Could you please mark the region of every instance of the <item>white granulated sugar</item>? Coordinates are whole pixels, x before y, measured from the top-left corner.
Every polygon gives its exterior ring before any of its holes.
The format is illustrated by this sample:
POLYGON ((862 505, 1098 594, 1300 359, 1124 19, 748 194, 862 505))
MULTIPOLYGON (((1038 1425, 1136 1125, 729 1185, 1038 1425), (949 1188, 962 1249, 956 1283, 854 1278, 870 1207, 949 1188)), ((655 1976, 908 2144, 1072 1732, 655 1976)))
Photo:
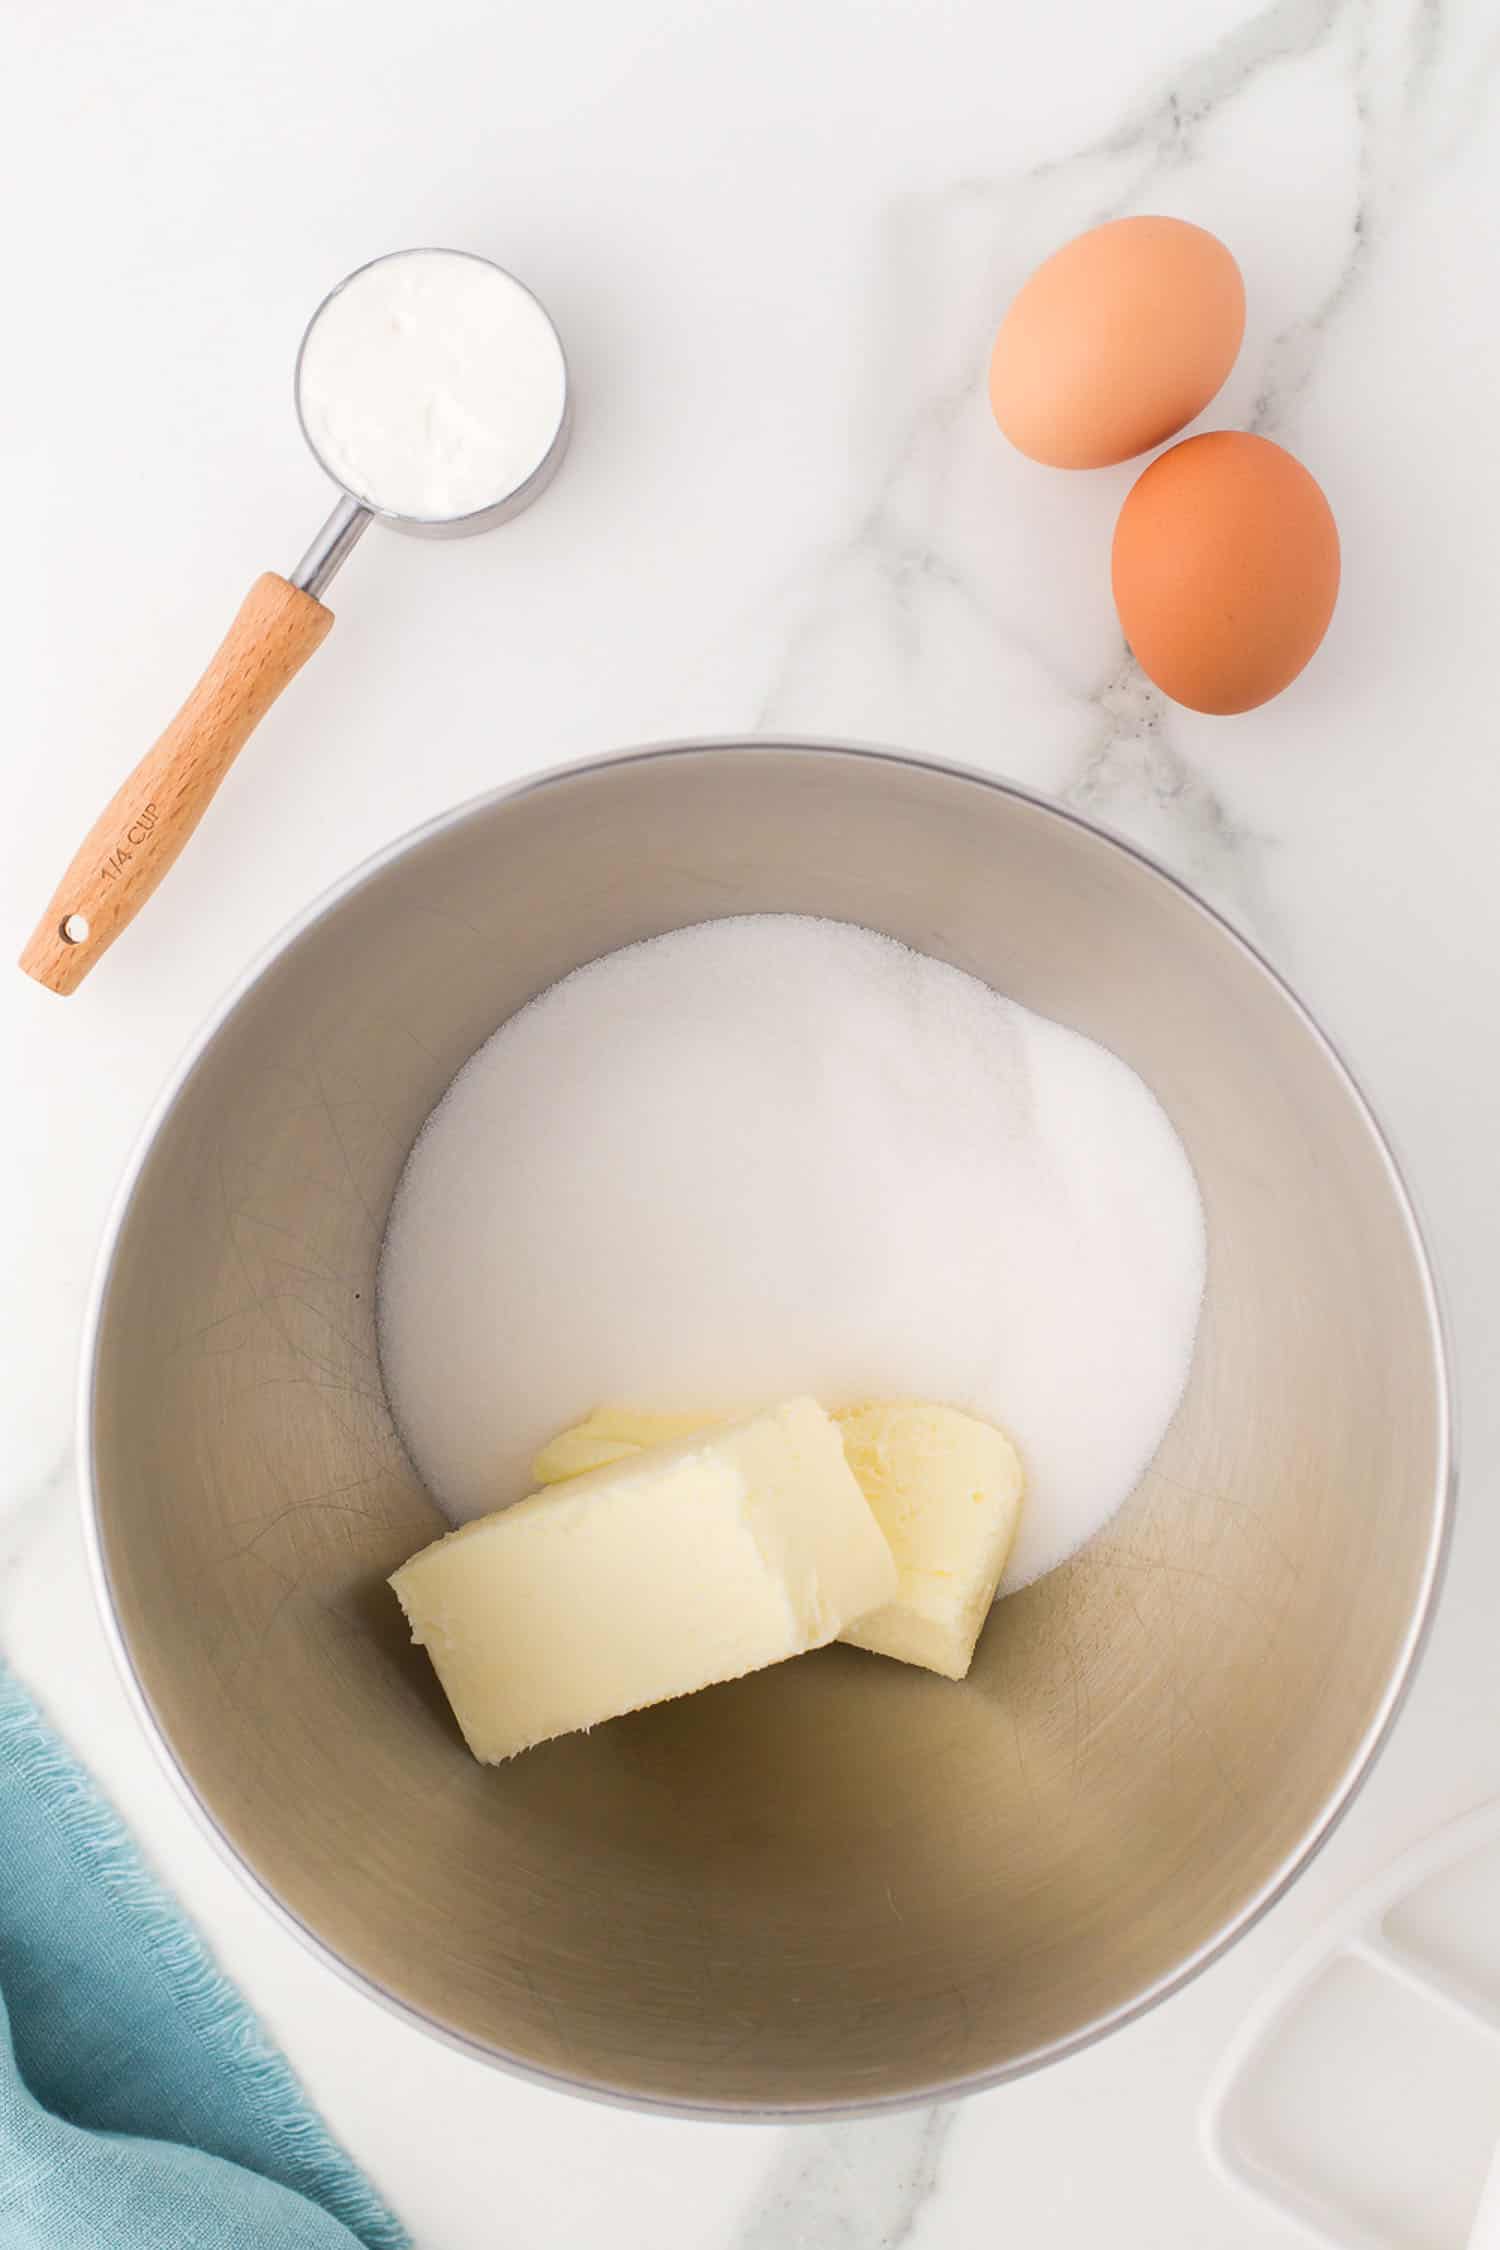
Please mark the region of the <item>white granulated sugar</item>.
POLYGON ((1029 1487, 1006 1590, 1038 1577, 1080 1547, 1126 1499, 1154 1452, 1186 1384, 1202 1292, 1206 1241, 1196 1181, 1172 1125, 1144 1083, 1115 1055, 947 966, 852 925, 760 915, 703 924, 610 955, 567 978, 502 1027, 461 1072, 414 1147, 394 1203, 379 1276, 380 1347, 392 1406, 417 1468, 455 1522, 489 1511, 529 1490, 529 1460, 545 1440, 601 1403, 729 1411, 808 1393, 832 1407, 872 1398, 929 1397, 1004 1426, 1021 1450, 1029 1487))
POLYGON ((457 520, 509 497, 541 466, 561 425, 566 393, 565 363, 555 330, 539 303, 513 278, 482 260, 450 251, 422 250, 382 258, 351 277, 322 307, 304 342, 297 377, 298 401, 307 433, 320 458, 343 486, 376 510, 429 522, 457 520))

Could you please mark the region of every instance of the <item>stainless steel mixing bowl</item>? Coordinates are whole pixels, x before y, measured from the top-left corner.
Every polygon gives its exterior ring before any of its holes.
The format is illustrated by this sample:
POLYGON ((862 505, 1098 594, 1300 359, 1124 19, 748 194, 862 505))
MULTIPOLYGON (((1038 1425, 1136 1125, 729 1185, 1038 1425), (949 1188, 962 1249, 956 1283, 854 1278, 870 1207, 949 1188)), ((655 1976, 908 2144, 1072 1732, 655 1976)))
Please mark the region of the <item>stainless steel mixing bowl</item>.
POLYGON ((852 750, 762 743, 676 747, 544 777, 445 817, 351 878, 289 933, 221 1011, 163 1100, 117 1210, 91 1325, 83 1441, 100 1588, 145 1719, 204 1819, 266 1900, 362 1987, 482 2056, 574 2088, 708 2114, 846 2112, 975 2087, 1064 2054, 1178 1986, 1278 1895, 1344 1807, 1392 1719, 1432 1602, 1450 1507, 1445 1353, 1426 1258, 1399 1176, 1366 1105, 1313 1023, 1261 960, 1181 887, 1090 825, 974 774, 852 750), (1112 1046, 1157 1090, 1193 1157, 1210 1226, 1208 1297, 1189 1392, 1154 1466, 1112 1527, 1071 1564, 1004 1605, 964 1686, 841 1647, 483 1769, 471 1761, 383 1580, 441 1527, 387 1415, 371 1323, 376 1262, 387 1205, 414 1134, 458 1067, 499 1022, 558 976, 612 947, 706 917, 773 908, 847 918, 894 934, 1112 1046))

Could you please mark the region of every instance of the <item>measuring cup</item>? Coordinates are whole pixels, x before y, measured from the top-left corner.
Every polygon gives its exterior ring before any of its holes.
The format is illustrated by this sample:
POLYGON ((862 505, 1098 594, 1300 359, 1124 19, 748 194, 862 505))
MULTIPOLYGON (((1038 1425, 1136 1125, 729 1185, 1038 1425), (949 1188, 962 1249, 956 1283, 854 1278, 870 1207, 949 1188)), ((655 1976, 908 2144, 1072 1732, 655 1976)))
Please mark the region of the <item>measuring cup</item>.
MULTIPOLYGON (((302 336, 294 379, 298 418, 309 446, 342 495, 289 577, 267 572, 256 580, 203 676, 160 738, 115 794, 79 848, 19 959, 25 972, 58 994, 71 994, 139 911, 175 861, 256 725, 331 629, 333 614, 319 598, 372 519, 417 536, 445 539, 489 530, 521 512, 545 489, 563 458, 571 420, 567 368, 556 331, 541 304, 502 267, 468 253, 424 249, 393 252, 353 271, 318 307, 302 336), (423 261, 464 259, 510 292, 505 311, 514 347, 547 377, 541 417, 533 412, 495 490, 454 513, 414 513, 383 505, 378 490, 360 490, 344 456, 332 460, 328 438, 313 436, 306 393, 309 348, 332 309, 388 267, 403 265, 415 277, 423 261)), ((355 423, 377 428, 390 403, 380 384, 382 352, 396 348, 377 335, 367 366, 354 368, 343 406, 355 423)))

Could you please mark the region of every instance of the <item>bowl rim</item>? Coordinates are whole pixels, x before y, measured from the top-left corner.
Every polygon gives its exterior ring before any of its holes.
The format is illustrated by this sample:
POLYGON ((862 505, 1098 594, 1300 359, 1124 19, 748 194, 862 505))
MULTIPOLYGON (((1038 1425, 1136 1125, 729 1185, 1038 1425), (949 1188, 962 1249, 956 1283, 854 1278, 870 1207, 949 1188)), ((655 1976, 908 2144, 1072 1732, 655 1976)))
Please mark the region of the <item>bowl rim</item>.
POLYGON ((327 1969, 391 2014, 460 2053, 536 2085, 632 2111, 719 2123, 824 2122, 892 2114, 987 2091, 1075 2055, 1143 2016, 1195 1980, 1255 1926, 1283 1898, 1341 1824, 1388 1740, 1429 1639, 1450 1548, 1457 1494, 1455 1373, 1449 1325, 1427 1237, 1402 1166, 1357 1077, 1322 1024, 1254 943, 1171 869, 1103 821, 968 763, 857 740, 793 735, 729 734, 672 739, 550 766, 476 794, 400 834, 337 878, 260 948, 207 1014, 168 1076, 139 1130, 109 1208, 88 1293, 81 1340, 76 1432, 84 1539, 90 1577, 106 1636, 128 1699, 181 1804, 260 1904, 327 1969), (118 1243, 140 1178, 160 1130, 198 1064, 242 1000, 294 943, 406 853, 475 816, 581 775, 717 752, 737 751, 844 757, 902 767, 981 787, 1082 831, 1165 884, 1264 979, 1306 1029, 1351 1098, 1389 1183, 1420 1277, 1436 1380, 1437 1431, 1431 1524, 1418 1592, 1395 1665, 1372 1719, 1308 1832, 1214 1936, 1140 1992, 1075 2029, 1003 2064, 873 2098, 828 2102, 691 2102, 547 2070, 429 2015, 344 1958, 269 1887, 221 1826, 168 1741, 137 1670, 121 1623, 104 1549, 93 1409, 103 1328, 118 1243))

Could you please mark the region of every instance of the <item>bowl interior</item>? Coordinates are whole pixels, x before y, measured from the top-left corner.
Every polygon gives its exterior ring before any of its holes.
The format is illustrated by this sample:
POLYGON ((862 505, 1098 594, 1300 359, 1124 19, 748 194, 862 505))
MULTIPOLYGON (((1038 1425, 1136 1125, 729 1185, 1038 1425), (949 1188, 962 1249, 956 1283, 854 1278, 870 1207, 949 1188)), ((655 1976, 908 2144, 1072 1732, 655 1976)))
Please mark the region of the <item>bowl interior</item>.
POLYGON ((1029 2066, 1166 1986, 1252 1910, 1336 1810, 1386 1721, 1430 1595, 1446 1514, 1446 1422, 1441 1349, 1422 1252, 1391 1165, 1347 1077, 1279 983, 1188 895, 1095 831, 974 777, 854 752, 763 745, 680 750, 578 770, 467 811, 377 866, 294 937, 218 1023, 162 1117, 124 1210, 102 1299, 90 1406, 100 1560, 130 1665, 172 1760, 252 1876, 342 1964, 424 2018, 496 2056, 574 2084, 683 2107, 833 2108, 905 2098, 1029 2066), (502 1019, 563 973, 612 947, 698 919, 762 909, 837 915, 901 937, 1111 1046, 1152 1084, 1190 1150, 1209 1218, 1208 1294, 1189 1391, 1154 1465, 1112 1527, 1076 1560, 1005 1605, 963 1687, 841 1647, 482 1770, 469 1758, 383 1579, 442 1526, 392 1430, 374 1348, 374 1276, 386 1210, 411 1140, 456 1069, 502 1019))

